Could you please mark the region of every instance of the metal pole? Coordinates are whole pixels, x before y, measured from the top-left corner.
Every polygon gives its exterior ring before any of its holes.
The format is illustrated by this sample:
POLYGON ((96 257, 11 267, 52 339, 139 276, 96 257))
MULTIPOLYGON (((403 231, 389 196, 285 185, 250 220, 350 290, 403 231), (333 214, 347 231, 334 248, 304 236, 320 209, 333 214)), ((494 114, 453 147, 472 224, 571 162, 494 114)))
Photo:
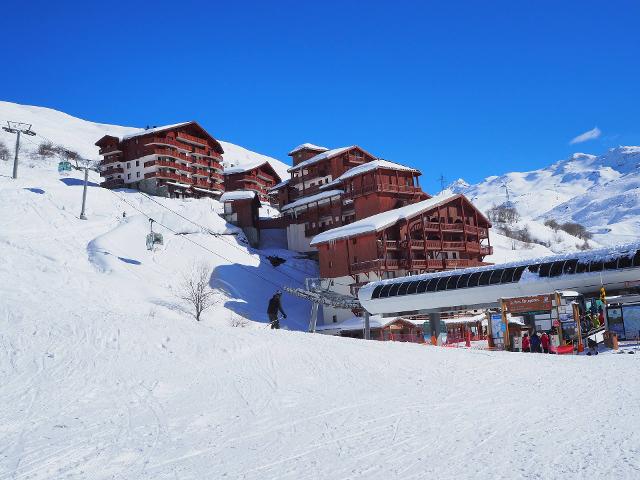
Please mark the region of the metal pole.
POLYGON ((82 204, 82 208, 80 216, 80 219, 85 220, 87 219, 85 213, 86 200, 88 181, 88 167, 84 167, 84 182, 83 191, 82 204))
POLYGON ((365 310, 364 315, 364 339, 366 340, 370 340, 370 323, 369 312, 365 310))
POLYGON ((15 149, 15 153, 13 169, 13 179, 17 179, 18 165, 18 159, 19 147, 21 131, 17 129, 17 136, 15 149))

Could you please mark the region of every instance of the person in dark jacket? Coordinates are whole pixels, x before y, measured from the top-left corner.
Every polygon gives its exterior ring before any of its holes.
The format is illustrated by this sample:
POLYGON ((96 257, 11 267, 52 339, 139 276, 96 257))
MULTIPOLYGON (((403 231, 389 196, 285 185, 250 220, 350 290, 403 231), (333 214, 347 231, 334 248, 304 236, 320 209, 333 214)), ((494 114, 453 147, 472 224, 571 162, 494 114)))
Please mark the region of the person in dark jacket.
POLYGON ((288 318, 286 314, 282 308, 281 301, 282 291, 277 291, 269 301, 267 311, 271 327, 271 329, 278 329, 280 328, 278 316, 278 312, 280 312, 284 318, 288 318))
POLYGON ((530 339, 531 351, 533 353, 541 353, 541 342, 540 338, 536 332, 535 332, 531 335, 530 339))
POLYGON ((529 337, 527 333, 524 333, 524 335, 522 339, 522 352, 530 352, 530 341, 529 337))
POLYGON ((540 340, 543 352, 545 353, 549 353, 549 349, 550 339, 549 335, 545 332, 542 333, 540 340))

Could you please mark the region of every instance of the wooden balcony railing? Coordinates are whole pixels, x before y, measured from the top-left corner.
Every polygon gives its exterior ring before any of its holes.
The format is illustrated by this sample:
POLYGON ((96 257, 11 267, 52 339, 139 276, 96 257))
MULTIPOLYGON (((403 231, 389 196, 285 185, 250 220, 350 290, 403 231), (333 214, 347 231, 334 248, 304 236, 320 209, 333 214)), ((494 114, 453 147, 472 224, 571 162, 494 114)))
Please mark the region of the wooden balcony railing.
POLYGON ((99 155, 107 155, 111 154, 122 153, 122 150, 116 145, 112 145, 101 148, 99 151, 99 155))
POLYGON ((402 185, 387 183, 375 183, 351 189, 350 191, 345 194, 351 197, 356 197, 368 194, 373 192, 396 193, 403 193, 412 194, 421 192, 421 188, 407 185, 402 185))
POLYGON ((476 266, 478 262, 470 260, 464 259, 445 259, 445 266, 447 269, 466 268, 472 266, 476 266))
POLYGON ((177 151, 173 149, 165 148, 153 148, 153 154, 161 156, 165 156, 169 157, 183 160, 190 163, 194 160, 185 154, 177 151))
POLYGON ((190 148, 172 138, 160 137, 154 137, 149 139, 145 145, 146 146, 152 146, 154 145, 171 147, 182 150, 184 152, 189 152, 190 148))
POLYGON ((190 144, 199 145, 197 146, 206 147, 208 145, 206 140, 183 132, 178 132, 176 135, 177 140, 190 144))
POLYGON ((183 175, 179 175, 174 173, 157 171, 158 172, 150 172, 145 174, 143 178, 158 178, 163 179, 174 180, 179 182, 186 183, 190 184, 192 179, 189 177, 183 175))
POLYGON ((110 167, 100 172, 100 176, 104 177, 116 174, 120 174, 124 173, 124 171, 122 167, 110 167))

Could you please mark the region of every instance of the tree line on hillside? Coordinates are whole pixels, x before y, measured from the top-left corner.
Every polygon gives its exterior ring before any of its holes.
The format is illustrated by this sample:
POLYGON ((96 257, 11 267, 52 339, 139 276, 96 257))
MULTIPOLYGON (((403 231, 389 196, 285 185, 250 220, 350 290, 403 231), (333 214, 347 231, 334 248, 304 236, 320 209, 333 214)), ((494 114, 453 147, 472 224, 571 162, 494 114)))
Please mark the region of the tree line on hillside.
MULTIPOLYGON (((536 243, 547 247, 551 247, 551 242, 542 241, 533 237, 527 226, 518 227, 516 224, 520 220, 520 216, 516 208, 511 203, 505 203, 500 205, 495 205, 487 211, 487 216, 489 220, 496 224, 497 230, 503 235, 507 237, 527 244, 536 243)), ((592 237, 591 233, 587 231, 586 227, 576 222, 568 222, 560 223, 553 219, 548 219, 543 223, 555 232, 562 231, 584 241, 583 243, 575 246, 581 250, 587 250, 591 248, 588 242, 592 237)), ((558 244, 563 240, 557 234, 555 240, 558 244)), ((515 250, 516 246, 514 241, 511 247, 515 250)))

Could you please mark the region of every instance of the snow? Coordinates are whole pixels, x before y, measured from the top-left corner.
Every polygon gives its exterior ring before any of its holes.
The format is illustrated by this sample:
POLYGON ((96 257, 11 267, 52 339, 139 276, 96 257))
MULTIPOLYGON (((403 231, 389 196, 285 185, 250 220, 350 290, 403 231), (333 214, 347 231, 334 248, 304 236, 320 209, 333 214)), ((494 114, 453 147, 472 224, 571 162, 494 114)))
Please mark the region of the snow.
POLYGON ((237 190, 235 191, 225 191, 220 198, 220 202, 224 202, 245 199, 253 199, 256 195, 255 191, 237 190))
POLYGON ((342 147, 326 151, 308 159, 292 167, 288 168, 288 172, 292 172, 306 167, 310 165, 314 164, 320 161, 337 156, 351 149, 357 147, 354 145, 346 147, 342 147))
POLYGON ((328 184, 322 186, 325 187, 332 185, 337 184, 347 179, 375 170, 382 168, 386 169, 402 171, 409 171, 419 173, 419 171, 415 169, 393 162, 385 160, 377 160, 368 162, 349 169, 343 174, 328 184))
POLYGON ((314 237, 311 242, 311 245, 315 245, 344 238, 360 235, 364 233, 380 231, 392 225, 401 220, 410 218, 423 212, 455 199, 460 195, 442 194, 429 199, 402 207, 377 214, 352 223, 323 232, 314 237))
POLYGON ((592 245, 613 245, 623 242, 628 242, 640 236, 640 182, 640 146, 620 146, 600 155, 576 153, 545 168, 526 172, 513 172, 498 176, 490 176, 478 184, 470 186, 463 181, 454 182, 447 190, 457 193, 463 193, 479 208, 484 211, 507 200, 504 184, 508 186, 511 202, 517 209, 525 223, 530 222, 532 236, 540 240, 545 238, 551 243, 550 247, 557 252, 576 249, 584 241, 553 231, 542 223, 547 219, 553 219, 561 223, 576 222, 585 225, 593 235, 592 245))
MULTIPOLYGON (((330 323, 323 325, 318 325, 316 328, 317 331, 343 331, 364 330, 364 317, 357 317, 355 316, 338 323, 330 323)), ((396 321, 398 317, 383 317, 380 315, 371 315, 369 319, 370 328, 382 328, 396 321)))
POLYGON ((290 156, 301 150, 306 149, 322 152, 329 150, 325 147, 319 146, 309 143, 302 143, 304 144, 299 145, 290 151, 288 154, 290 156))
POLYGON ((339 196, 343 194, 343 190, 330 190, 301 198, 282 207, 281 210, 282 212, 294 209, 318 201, 327 200, 332 197, 339 196))
MULTIPOLYGON (((62 183, 54 166, 38 162, 34 169, 24 159, 17 180, 10 179, 10 162, 0 162, 0 396, 0 479, 101 479, 228 478, 258 479, 523 478, 636 478, 640 468, 639 355, 557 356, 442 348, 404 343, 365 341, 265 328, 266 303, 276 287, 271 282, 294 285, 318 274, 315 264, 283 249, 250 250, 242 241, 242 234, 215 214, 222 204, 212 199, 153 199, 202 226, 194 225, 135 191, 124 189, 114 192, 90 185, 87 198, 87 220, 78 220, 82 190, 78 171, 62 183), (193 260, 208 263, 217 301, 198 324, 188 317, 174 292, 193 260), (138 209, 158 220, 153 228, 164 235, 164 245, 151 252, 145 248, 148 220, 138 209), (264 256, 274 254, 288 260, 276 269, 264 256), (233 328, 243 315, 251 320, 245 328, 233 328)), ((98 150, 90 143, 108 132, 121 137, 126 127, 97 126, 45 109, 25 107, 7 120, 34 120, 34 130, 89 156, 98 150), (65 126, 56 130, 54 122, 62 120, 65 126)), ((308 321, 309 305, 285 294, 286 328, 305 329, 308 321)), ((93 185, 101 179, 92 173, 93 185)))
POLYGON ((142 129, 141 131, 123 136, 122 140, 129 139, 153 133, 160 132, 171 129, 183 126, 192 123, 190 120, 186 122, 182 122, 174 124, 157 127, 150 128, 146 129, 142 129))
POLYGON ((257 153, 240 146, 224 141, 219 141, 224 151, 223 157, 225 170, 236 167, 241 168, 245 171, 268 162, 281 179, 286 178, 290 176, 287 170, 289 166, 281 161, 263 154, 257 153))

